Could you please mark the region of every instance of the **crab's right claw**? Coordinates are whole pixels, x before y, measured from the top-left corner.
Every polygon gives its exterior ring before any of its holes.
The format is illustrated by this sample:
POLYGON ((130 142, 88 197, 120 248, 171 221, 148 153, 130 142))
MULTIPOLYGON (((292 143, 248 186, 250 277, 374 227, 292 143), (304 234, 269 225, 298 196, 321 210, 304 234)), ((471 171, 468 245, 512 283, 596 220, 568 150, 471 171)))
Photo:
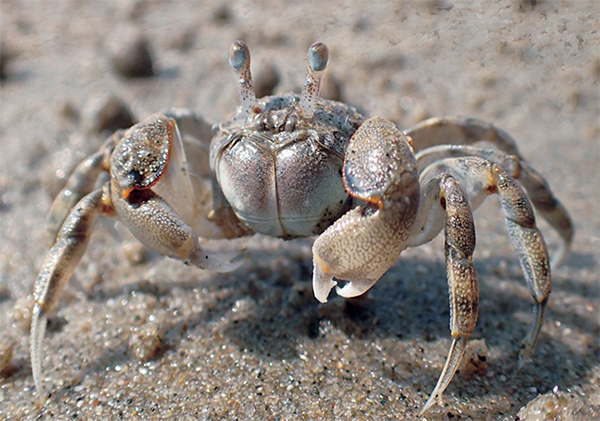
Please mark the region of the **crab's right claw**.
POLYGON ((195 222, 195 198, 192 186, 182 137, 174 119, 156 113, 124 132, 123 139, 116 147, 111 157, 111 201, 118 215, 130 232, 147 247, 162 255, 169 256, 205 269, 221 272, 233 271, 243 262, 239 260, 227 261, 227 255, 208 253, 200 246, 196 232, 192 228, 195 222))
POLYGON ((163 255, 172 257, 194 265, 200 268, 220 272, 227 272, 235 270, 243 263, 243 258, 238 258, 228 262, 231 253, 209 253, 200 246, 196 233, 175 211, 166 200, 149 189, 140 191, 124 198, 114 180, 112 186, 112 202, 120 218, 131 233, 147 247, 163 255), (140 197, 131 197, 138 194, 140 197))
POLYGON ((348 283, 336 291, 343 297, 354 297, 364 293, 393 265, 404 247, 418 207, 419 191, 416 162, 409 141, 391 122, 377 116, 364 122, 352 137, 348 145, 344 167, 344 181, 347 191, 353 196, 366 202, 363 206, 356 207, 345 214, 324 232, 315 242, 313 248, 314 271, 313 286, 316 299, 325 302, 330 291, 336 284, 333 277, 344 280, 348 283))

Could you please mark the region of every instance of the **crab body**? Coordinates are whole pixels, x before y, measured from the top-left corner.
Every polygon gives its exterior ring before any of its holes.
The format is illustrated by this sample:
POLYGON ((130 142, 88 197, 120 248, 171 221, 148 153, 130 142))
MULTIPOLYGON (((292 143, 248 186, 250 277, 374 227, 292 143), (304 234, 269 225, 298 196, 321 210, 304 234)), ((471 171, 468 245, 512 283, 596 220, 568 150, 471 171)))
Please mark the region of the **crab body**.
POLYGON ((553 263, 558 264, 568 250, 574 233, 570 217, 538 172, 521 156, 515 142, 508 134, 481 120, 458 117, 432 118, 401 132, 394 123, 378 116, 367 119, 347 104, 319 99, 320 80, 328 62, 328 49, 319 42, 309 48, 307 78, 300 95, 291 93, 256 99, 252 85, 249 50, 243 42, 235 42, 230 49, 230 62, 237 75, 241 104, 227 121, 211 127, 198 113, 181 108, 153 115, 125 131, 115 132, 100 150, 80 163, 51 207, 49 228, 52 244, 34 286, 34 304, 31 331, 31 360, 37 392, 42 399, 42 344, 47 314, 52 310, 85 251, 95 219, 101 214, 117 218, 149 249, 207 270, 232 271, 244 263, 227 255, 206 251, 200 244, 199 238, 234 238, 258 233, 286 239, 318 235, 313 246, 313 288, 316 299, 324 303, 334 287, 340 296, 353 297, 367 292, 393 264, 405 248, 425 244, 444 231, 452 343, 439 380, 421 412, 433 405, 448 386, 460 362, 477 321, 479 296, 477 271, 471 262, 475 246, 475 228, 472 213, 489 194, 498 194, 513 246, 517 253, 535 305, 534 321, 520 352, 522 360, 531 355, 540 331, 551 288, 550 265, 544 239, 537 227, 533 207, 557 230, 563 242, 553 263), (97 183, 102 173, 109 173, 109 180, 98 188, 97 183))
POLYGON ((348 208, 350 197, 343 184, 342 171, 345 152, 350 139, 364 119, 355 109, 342 103, 331 101, 321 101, 312 119, 304 118, 299 107, 300 97, 294 94, 267 97, 257 102, 251 117, 239 108, 231 120, 220 125, 219 130, 211 145, 211 168, 226 200, 230 205, 240 222, 254 232, 287 239, 297 237, 317 235, 334 222, 348 208))

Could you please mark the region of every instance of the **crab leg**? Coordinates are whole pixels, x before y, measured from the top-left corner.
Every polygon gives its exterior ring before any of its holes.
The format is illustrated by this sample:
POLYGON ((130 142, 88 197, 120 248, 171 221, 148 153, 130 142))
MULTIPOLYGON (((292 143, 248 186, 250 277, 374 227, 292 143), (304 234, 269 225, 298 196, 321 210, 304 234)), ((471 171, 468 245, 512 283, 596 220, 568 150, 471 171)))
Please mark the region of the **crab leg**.
MULTIPOLYGON (((424 149, 444 144, 457 145, 471 145, 480 141, 484 141, 505 152, 518 158, 519 175, 512 175, 521 181, 528 194, 531 201, 542 217, 548 221, 561 237, 562 243, 553 256, 552 265, 557 267, 564 259, 570 249, 574 231, 574 227, 566 209, 555 197, 546 181, 536 170, 531 167, 521 155, 514 140, 509 134, 482 120, 462 117, 434 117, 426 120, 404 131, 405 135, 413 139, 415 149, 419 155, 427 153, 424 149)), ((460 153, 461 149, 457 148, 453 153, 460 153)))
POLYGON ((30 336, 30 348, 34 379, 39 396, 43 399, 43 391, 41 381, 41 349, 46 323, 46 315, 53 308, 86 250, 94 222, 99 214, 111 214, 116 210, 119 216, 137 238, 148 247, 160 253, 189 262, 201 268, 219 271, 230 271, 239 266, 241 262, 222 262, 216 254, 208 254, 199 246, 197 234, 175 212, 164 199, 154 193, 150 189, 133 191, 125 198, 114 182, 110 194, 108 184, 83 197, 70 212, 58 235, 57 240, 48 253, 34 287, 34 304, 30 336))
POLYGON ((496 165, 492 165, 491 170, 493 181, 492 187, 496 187, 499 196, 502 209, 505 215, 510 237, 514 247, 519 257, 521 266, 535 302, 534 313, 534 322, 521 347, 520 357, 521 363, 532 354, 543 323, 546 306, 551 290, 551 276, 547 250, 542 234, 536 227, 534 213, 528 198, 514 180, 505 173, 496 165))
POLYGON ((574 232, 573 224, 565 207, 554 196, 543 176, 533 168, 525 161, 520 161, 520 174, 517 178, 523 185, 531 201, 535 208, 541 215, 559 234, 563 240, 558 250, 554 252, 551 263, 554 268, 561 264, 570 250, 574 232))
POLYGON ((428 166, 436 161, 448 158, 452 158, 474 156, 489 160, 501 166, 506 171, 510 173, 514 177, 519 176, 519 159, 516 155, 512 155, 497 149, 488 149, 471 145, 451 145, 441 145, 429 147, 418 152, 416 155, 419 171, 422 172, 428 166))
POLYGON ((435 387, 420 413, 420 415, 429 409, 443 393, 452 379, 464 354, 468 340, 475 328, 477 322, 479 295, 477 271, 472 264, 472 257, 475 246, 475 231, 472 213, 466 196, 459 184, 453 177, 443 174, 429 181, 422 190, 419 214, 415 223, 424 234, 422 238, 426 241, 437 234, 436 229, 441 225, 445 225, 445 252, 450 302, 450 329, 453 340, 445 364, 435 387), (433 213, 434 217, 429 216, 433 213))
POLYGON ((34 303, 30 333, 30 348, 33 376, 38 396, 41 400, 45 399, 41 381, 42 370, 41 365, 41 350, 46 324, 46 316, 53 308, 86 250, 95 220, 100 213, 110 213, 110 209, 106 207, 106 188, 99 188, 83 197, 75 206, 68 215, 58 234, 56 241, 46 256, 44 262, 34 286, 34 303))
POLYGON ((102 172, 108 171, 108 158, 114 146, 114 142, 115 136, 120 136, 122 132, 120 131, 109 138, 98 152, 93 154, 81 162, 74 170, 68 179, 66 185, 57 196, 54 201, 50 211, 47 229, 50 246, 56 241, 57 235, 68 214, 78 201, 87 194, 93 191, 98 178, 102 172))
MULTIPOLYGON (((536 226, 534 212, 527 196, 520 186, 499 166, 490 161, 475 157, 451 158, 443 160, 429 166, 422 174, 421 179, 426 180, 441 173, 450 174, 457 179, 467 194, 473 210, 483 201, 484 196, 495 193, 499 195, 501 207, 505 216, 512 244, 518 255, 523 272, 535 302, 535 311, 533 324, 521 347, 520 360, 522 361, 529 357, 533 351, 542 325, 546 306, 551 289, 551 281, 549 260, 545 243, 541 233, 536 226)), ((412 234, 419 233, 418 220, 412 234)), ((414 245, 419 243, 410 238, 409 245, 414 245)))
MULTIPOLYGON (((198 148, 202 149, 206 155, 208 155, 211 141, 214 133, 210 123, 198 113, 188 109, 180 108, 170 108, 160 113, 164 116, 175 119, 180 133, 183 137, 182 141, 186 144, 186 155, 189 154, 187 146, 191 144, 198 148)), ((206 175, 210 174, 208 160, 206 163, 202 162, 202 167, 207 169, 201 175, 206 175)))
POLYGON ((509 154, 518 156, 521 159, 523 159, 513 138, 506 132, 485 121, 479 119, 456 116, 448 116, 444 117, 434 117, 423 121, 402 132, 407 136, 413 139, 415 151, 419 152, 424 149, 434 146, 446 144, 457 145, 464 145, 473 144, 480 141, 486 141, 492 144, 497 148, 509 154))
POLYGON ((553 268, 561 263, 567 255, 571 245, 573 234, 573 225, 564 206, 556 199, 543 177, 525 161, 520 159, 515 155, 510 155, 502 151, 491 149, 485 149, 469 145, 440 145, 425 149, 416 154, 416 158, 421 171, 430 164, 440 159, 452 157, 477 156, 491 161, 497 164, 514 178, 521 182, 535 208, 558 232, 562 240, 560 247, 554 254, 551 263, 553 268))

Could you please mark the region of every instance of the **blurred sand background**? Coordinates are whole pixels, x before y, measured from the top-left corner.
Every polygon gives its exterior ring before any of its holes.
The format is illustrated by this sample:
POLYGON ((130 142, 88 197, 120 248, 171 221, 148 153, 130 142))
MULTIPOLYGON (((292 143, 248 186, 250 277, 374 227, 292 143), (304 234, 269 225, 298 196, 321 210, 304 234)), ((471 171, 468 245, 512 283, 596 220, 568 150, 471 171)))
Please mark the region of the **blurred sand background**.
MULTIPOLYGON (((589 419, 597 416, 600 400, 599 325, 600 174, 599 81, 600 65, 600 3, 591 0, 395 1, 243 1, 237 2, 53 1, 0 1, 3 79, 0 86, 0 355, 8 357, 0 368, 0 419, 199 419, 203 420, 366 419, 414 419, 436 383, 450 344, 442 237, 421 248, 406 251, 357 308, 338 297, 321 306, 311 292, 311 238, 287 242, 258 236, 228 243, 212 242, 212 248, 248 249, 249 258, 239 270, 225 275, 205 272, 147 252, 136 264, 136 242, 117 227, 121 240, 110 233, 114 224, 98 221, 89 249, 49 324, 44 347, 45 383, 53 395, 43 409, 37 408, 28 353, 28 334, 22 328, 27 299, 47 248, 44 223, 52 200, 74 166, 103 143, 97 121, 99 108, 111 97, 121 98, 136 120, 168 107, 193 107, 213 122, 224 118, 238 103, 234 76, 226 59, 230 42, 241 38, 250 46, 255 77, 266 80, 271 65, 279 77, 275 92, 298 90, 304 80, 306 49, 317 39, 330 46, 329 93, 369 113, 387 117, 403 128, 434 115, 468 115, 491 121, 515 136, 525 157, 546 176, 556 195, 568 207, 577 228, 573 251, 563 266, 553 272, 553 294, 534 359, 518 371, 517 351, 531 321, 532 301, 507 236, 497 198, 490 198, 477 214, 478 239, 475 261, 480 275, 481 306, 473 351, 487 354, 481 366, 464 366, 447 389, 442 406, 435 406, 426 417, 440 420, 589 419), (150 45, 156 75, 144 79, 120 76, 110 58, 143 35, 150 45), (162 342, 149 362, 141 358, 153 333, 161 334, 162 342)), ((552 249, 557 237, 542 220, 540 225, 552 249)))

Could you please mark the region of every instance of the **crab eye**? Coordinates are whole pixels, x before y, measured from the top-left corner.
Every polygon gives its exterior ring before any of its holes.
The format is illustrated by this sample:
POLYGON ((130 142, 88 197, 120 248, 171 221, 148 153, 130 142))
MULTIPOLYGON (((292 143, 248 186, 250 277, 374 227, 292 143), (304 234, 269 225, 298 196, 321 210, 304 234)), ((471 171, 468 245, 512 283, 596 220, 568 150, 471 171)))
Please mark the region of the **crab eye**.
POLYGON ((320 42, 312 44, 309 49, 307 57, 308 66, 306 80, 303 86, 301 97, 300 104, 304 117, 309 119, 313 117, 316 108, 319 95, 321 79, 328 63, 329 54, 327 46, 320 42))
POLYGON ((252 82, 250 67, 250 53, 246 44, 241 41, 234 41, 229 50, 229 60, 230 64, 238 76, 238 92, 242 106, 243 111, 247 114, 251 113, 255 107, 256 103, 256 98, 252 82))
POLYGON ((326 69, 328 62, 329 55, 328 48, 326 45, 320 42, 316 42, 309 48, 308 57, 308 62, 313 71, 322 71, 326 69))
POLYGON ((248 48, 246 44, 240 41, 235 41, 231 46, 229 52, 229 61, 234 70, 238 71, 243 65, 249 55, 248 52, 248 48))

